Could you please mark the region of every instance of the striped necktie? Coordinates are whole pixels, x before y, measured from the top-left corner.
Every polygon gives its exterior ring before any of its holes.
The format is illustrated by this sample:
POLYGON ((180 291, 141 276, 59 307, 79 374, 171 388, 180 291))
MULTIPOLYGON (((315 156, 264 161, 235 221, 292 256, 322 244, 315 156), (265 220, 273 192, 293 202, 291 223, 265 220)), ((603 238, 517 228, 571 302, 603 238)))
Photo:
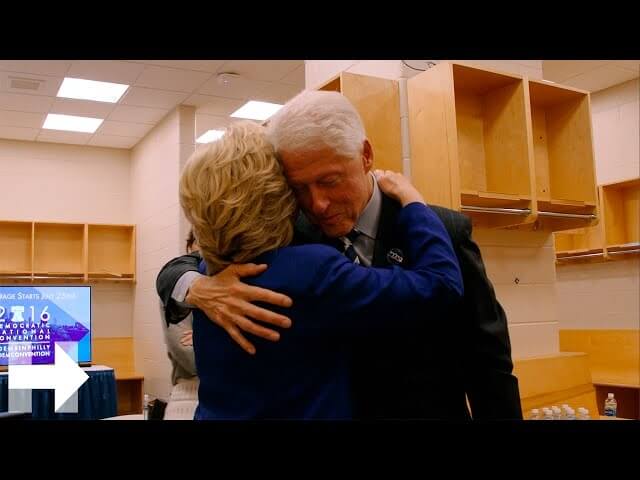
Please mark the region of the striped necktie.
POLYGON ((342 253, 352 262, 356 264, 360 264, 360 260, 356 253, 355 248, 353 244, 360 234, 358 230, 354 228, 351 232, 344 237, 339 238, 343 244, 343 248, 342 253))

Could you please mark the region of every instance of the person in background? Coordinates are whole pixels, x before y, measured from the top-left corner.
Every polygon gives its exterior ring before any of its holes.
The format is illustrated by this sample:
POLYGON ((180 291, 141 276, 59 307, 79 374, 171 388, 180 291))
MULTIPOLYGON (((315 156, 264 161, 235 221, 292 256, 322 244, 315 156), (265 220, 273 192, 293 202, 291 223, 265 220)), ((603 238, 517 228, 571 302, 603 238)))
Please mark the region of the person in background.
MULTIPOLYGON (((161 303, 163 332, 167 349, 167 354, 171 364, 171 377, 172 389, 169 400, 164 413, 164 420, 189 420, 193 419, 198 400, 197 392, 199 384, 197 375, 193 345, 193 317, 191 313, 181 320, 175 323, 168 322, 164 306, 161 303)), ((186 243, 186 253, 191 254, 197 252, 198 248, 192 228, 188 235, 186 243)))

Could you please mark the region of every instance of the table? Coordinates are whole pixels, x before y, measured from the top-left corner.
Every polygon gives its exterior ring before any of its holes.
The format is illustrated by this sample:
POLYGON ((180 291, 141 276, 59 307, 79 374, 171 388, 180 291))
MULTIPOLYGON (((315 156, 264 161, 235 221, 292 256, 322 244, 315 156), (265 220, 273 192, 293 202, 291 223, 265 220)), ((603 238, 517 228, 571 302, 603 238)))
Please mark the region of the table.
MULTIPOLYGON (((32 390, 32 419, 79 419, 90 420, 111 417, 117 415, 117 390, 115 376, 113 368, 100 365, 82 368, 90 378, 78 389, 78 413, 54 413, 54 390, 32 390)), ((8 372, 0 372, 0 412, 8 412, 8 372)))

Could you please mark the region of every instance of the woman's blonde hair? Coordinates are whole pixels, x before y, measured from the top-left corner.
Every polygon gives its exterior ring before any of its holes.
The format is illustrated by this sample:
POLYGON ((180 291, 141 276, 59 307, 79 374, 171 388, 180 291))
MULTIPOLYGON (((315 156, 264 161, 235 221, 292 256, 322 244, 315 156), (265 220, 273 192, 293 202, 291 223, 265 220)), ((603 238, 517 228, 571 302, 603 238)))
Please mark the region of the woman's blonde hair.
POLYGON ((292 192, 285 179, 281 165, 276 156, 273 147, 267 139, 263 127, 250 122, 240 122, 229 127, 220 139, 194 152, 185 165, 180 180, 180 203, 187 218, 192 225, 202 256, 207 263, 208 273, 213 274, 230 264, 247 262, 264 252, 289 244, 293 237, 293 220, 297 206, 292 192))

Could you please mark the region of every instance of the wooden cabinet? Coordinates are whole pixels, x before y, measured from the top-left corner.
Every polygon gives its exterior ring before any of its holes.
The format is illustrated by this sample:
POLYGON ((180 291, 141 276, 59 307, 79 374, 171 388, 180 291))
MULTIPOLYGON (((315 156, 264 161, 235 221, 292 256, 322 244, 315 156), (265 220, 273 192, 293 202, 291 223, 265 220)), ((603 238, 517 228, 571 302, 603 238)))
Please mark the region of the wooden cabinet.
POLYGON ((602 221, 604 225, 605 239, 605 248, 609 257, 624 257, 631 254, 636 254, 640 252, 640 178, 600 186, 600 193, 602 200, 602 221))
POLYGON ((135 242, 134 227, 129 225, 88 225, 88 279, 108 279, 112 280, 125 279, 133 279, 135 268, 135 242))
POLYGON ((559 231, 594 226, 598 220, 598 206, 595 179, 589 93, 521 76, 452 62, 443 62, 408 80, 409 125, 412 165, 412 180, 428 202, 464 212, 471 217, 475 225, 483 227, 518 227, 559 231))
POLYGON ((398 81, 356 74, 341 71, 339 75, 319 86, 316 90, 335 91, 342 93, 355 107, 360 115, 364 125, 367 137, 371 143, 374 151, 374 168, 391 170, 401 172, 403 171, 400 119, 400 102, 398 81))
POLYGON ((34 239, 33 278, 38 281, 49 278, 66 279, 77 281, 85 281, 84 266, 86 254, 85 237, 85 224, 41 223, 35 222, 34 227, 34 239))
POLYGON ((536 177, 536 190, 538 205, 538 219, 540 227, 554 231, 591 226, 597 221, 597 199, 589 96, 587 92, 540 81, 528 80, 536 177))
POLYGON ((89 281, 98 281, 109 280, 135 282, 135 225, 107 225, 49 222, 0 221, 0 282, 32 282, 81 283, 89 281))
POLYGON ((137 372, 135 368, 134 342, 132 337, 93 337, 92 342, 94 364, 108 366, 114 369, 118 399, 117 415, 124 415, 142 413, 144 389, 144 376, 137 372))
POLYGON ((584 352, 588 355, 591 377, 596 390, 597 402, 601 415, 603 412, 604 400, 609 392, 614 393, 618 403, 618 417, 639 420, 640 416, 640 331, 636 329, 613 330, 605 329, 573 330, 561 330, 559 332, 559 343, 561 351, 584 352))
POLYGON ((0 221, 0 277, 9 278, 16 280, 30 280, 32 275, 33 267, 33 222, 7 221, 0 221))
POLYGON ((521 76, 501 73, 448 62, 439 64, 408 80, 408 102, 410 139, 412 163, 412 181, 430 203, 462 211, 471 216, 475 224, 490 226, 506 226, 533 222, 535 218, 535 191, 532 147, 529 132, 529 105, 525 81, 521 76))
POLYGON ((576 229, 554 233, 554 240, 557 262, 580 261, 601 261, 605 259, 603 226, 599 224, 595 226, 576 229))
POLYGON ((600 213, 600 222, 593 226, 554 233, 556 256, 559 263, 583 261, 588 262, 623 259, 640 253, 640 178, 600 186, 598 190, 598 209, 600 213))
POLYGON ((591 372, 589 366, 589 356, 584 352, 573 350, 545 356, 518 359, 514 359, 513 373, 518 379, 522 410, 525 419, 529 418, 532 409, 566 404, 575 409, 582 407, 588 408, 591 418, 597 418, 598 408, 596 390, 592 382, 591 372))

